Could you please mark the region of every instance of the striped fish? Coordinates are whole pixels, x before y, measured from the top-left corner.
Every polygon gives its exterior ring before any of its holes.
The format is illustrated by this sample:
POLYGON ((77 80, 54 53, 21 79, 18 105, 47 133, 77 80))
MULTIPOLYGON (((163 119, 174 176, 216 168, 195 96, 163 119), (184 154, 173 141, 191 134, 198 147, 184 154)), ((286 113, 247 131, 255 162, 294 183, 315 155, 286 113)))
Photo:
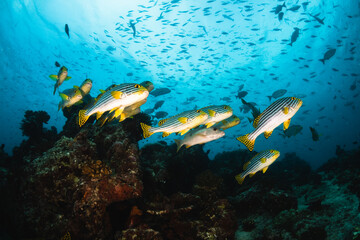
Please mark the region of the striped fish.
POLYGON ((149 94, 149 92, 146 88, 141 85, 133 83, 123 83, 125 84, 116 85, 101 93, 97 98, 95 103, 90 108, 79 111, 79 126, 83 126, 90 116, 96 113, 98 120, 104 112, 108 111, 112 112, 115 111, 114 117, 120 116, 124 109, 126 107, 143 100, 147 98, 149 94))
POLYGON ((232 116, 233 112, 232 108, 230 106, 226 105, 221 105, 217 106, 214 105, 206 107, 200 109, 208 114, 208 119, 202 124, 205 124, 207 128, 208 128, 221 121, 231 116, 232 116))
POLYGON ((253 123, 254 131, 250 133, 243 136, 236 138, 241 142, 251 151, 254 149, 255 140, 260 134, 264 133, 266 139, 270 136, 275 128, 284 122, 284 130, 286 130, 289 126, 291 118, 292 118, 302 105, 302 100, 294 97, 286 97, 277 100, 268 107, 255 119, 253 123))
POLYGON ((227 118, 226 119, 219 122, 215 125, 213 127, 219 128, 221 130, 225 130, 234 126, 238 125, 240 123, 240 119, 237 116, 233 115, 231 117, 227 118))
POLYGON ((249 175, 251 177, 257 172, 261 170, 265 173, 270 165, 280 156, 280 152, 276 150, 267 150, 261 152, 254 156, 251 160, 244 164, 243 168, 244 172, 235 176, 235 178, 239 184, 242 184, 246 176, 249 175))
POLYGON ((146 138, 157 132, 163 132, 163 137, 167 137, 172 133, 179 132, 182 136, 191 129, 198 126, 204 122, 208 117, 208 116, 204 111, 200 110, 190 110, 176 115, 172 117, 166 119, 160 120, 157 127, 152 127, 143 123, 141 123, 144 138, 146 138))

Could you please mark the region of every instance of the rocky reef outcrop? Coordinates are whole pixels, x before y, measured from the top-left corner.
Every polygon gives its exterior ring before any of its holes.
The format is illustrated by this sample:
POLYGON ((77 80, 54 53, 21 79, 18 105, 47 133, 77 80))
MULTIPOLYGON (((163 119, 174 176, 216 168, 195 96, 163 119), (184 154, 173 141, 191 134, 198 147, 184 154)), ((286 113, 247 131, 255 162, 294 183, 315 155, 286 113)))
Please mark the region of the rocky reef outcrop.
POLYGON ((239 185, 233 177, 242 171, 242 165, 257 153, 241 150, 219 154, 211 162, 201 146, 196 146, 176 152, 176 146, 163 141, 146 145, 140 151, 137 143, 141 138, 140 122, 151 121, 147 114, 141 114, 120 123, 116 122, 107 123, 101 128, 90 119, 81 129, 76 124, 77 109, 80 105, 63 111, 68 120, 62 132, 57 134, 55 129, 46 130, 43 126, 49 119, 45 112, 27 112, 22 127, 25 135, 30 138, 14 149, 14 156, 9 156, 0 149, 1 195, 6 197, 1 199, 1 237, 12 239, 31 238, 55 239, 257 239, 360 239, 359 211, 360 181, 359 149, 352 151, 337 150, 337 157, 331 159, 317 171, 312 170, 309 165, 294 154, 285 154, 283 158, 271 165, 265 175, 259 172, 239 185))

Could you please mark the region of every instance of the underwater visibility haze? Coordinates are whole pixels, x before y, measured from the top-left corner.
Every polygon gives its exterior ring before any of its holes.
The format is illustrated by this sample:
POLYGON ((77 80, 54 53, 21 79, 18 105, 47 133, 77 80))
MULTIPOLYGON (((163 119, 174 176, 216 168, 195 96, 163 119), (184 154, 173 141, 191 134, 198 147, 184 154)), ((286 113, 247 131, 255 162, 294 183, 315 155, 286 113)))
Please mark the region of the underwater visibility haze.
POLYGON ((10 197, 2 205, 13 204, 4 216, 12 218, 1 230, 3 239, 34 238, 53 239, 130 239, 134 236, 149 239, 360 239, 360 225, 353 224, 358 218, 359 174, 360 112, 360 1, 291 0, 279 1, 219 0, 196 1, 180 0, 59 1, 5 0, 0 2, 0 44, 1 146, 2 192, 10 197), (349 205, 346 216, 339 213, 338 205, 349 205), (338 221, 348 221, 344 226, 329 228, 338 221), (275 219, 272 227, 265 228, 270 219, 275 219), (16 228, 23 229, 23 235, 14 233, 16 228), (337 202, 336 196, 347 200, 337 202), (349 168, 355 171, 344 175, 349 168), (43 204, 40 210, 36 208, 38 203, 43 204), (265 211, 266 218, 258 211, 265 211), (39 226, 45 221, 48 226, 39 226))

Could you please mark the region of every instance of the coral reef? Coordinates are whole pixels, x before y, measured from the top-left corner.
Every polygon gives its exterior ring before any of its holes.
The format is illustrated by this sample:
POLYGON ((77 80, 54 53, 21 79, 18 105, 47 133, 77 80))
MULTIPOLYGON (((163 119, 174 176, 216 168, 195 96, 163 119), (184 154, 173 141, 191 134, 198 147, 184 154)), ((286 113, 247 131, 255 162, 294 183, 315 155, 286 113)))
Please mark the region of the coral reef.
POLYGON ((42 126, 50 119, 45 112, 26 112, 22 127, 23 133, 30 138, 23 142, 20 147, 14 149, 14 156, 8 156, 0 147, 0 194, 7 197, 1 200, 1 232, 5 232, 14 239, 29 238, 58 239, 253 239, 360 239, 359 229, 360 163, 360 150, 347 151, 337 147, 337 157, 331 159, 317 171, 313 171, 306 162, 300 159, 294 154, 285 154, 282 160, 276 161, 265 174, 258 173, 240 186, 233 177, 242 171, 243 164, 256 154, 243 150, 218 154, 212 162, 200 145, 176 152, 176 144, 169 145, 163 141, 145 146, 139 151, 137 141, 142 138, 139 122, 152 121, 147 114, 139 114, 122 122, 112 121, 101 127, 89 120, 81 129, 77 124, 77 111, 92 100, 90 96, 83 104, 64 109, 64 114, 68 119, 60 135, 54 130, 47 130, 42 126))

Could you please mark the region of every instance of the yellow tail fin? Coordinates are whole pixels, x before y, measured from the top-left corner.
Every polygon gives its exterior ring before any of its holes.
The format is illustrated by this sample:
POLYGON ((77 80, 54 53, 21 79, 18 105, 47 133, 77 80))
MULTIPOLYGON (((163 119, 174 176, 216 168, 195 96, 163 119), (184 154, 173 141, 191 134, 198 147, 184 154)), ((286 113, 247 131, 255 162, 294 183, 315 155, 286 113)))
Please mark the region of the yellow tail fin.
POLYGON ((90 116, 86 116, 85 114, 86 110, 80 110, 79 113, 79 126, 81 127, 85 124, 89 117, 90 116))
POLYGON ((143 123, 140 123, 141 127, 143 131, 143 137, 145 138, 149 137, 154 133, 149 132, 149 131, 151 127, 152 126, 147 125, 143 123))
POLYGON ((177 153, 179 151, 183 144, 182 144, 181 140, 178 139, 174 139, 174 140, 177 145, 177 153))
POLYGON ((250 140, 248 137, 249 134, 246 134, 246 135, 238 137, 237 140, 241 142, 251 151, 253 151, 254 146, 255 142, 255 140, 250 140))
POLYGON ((245 178, 245 177, 242 176, 242 174, 239 174, 235 176, 235 178, 239 184, 242 184, 245 178))

